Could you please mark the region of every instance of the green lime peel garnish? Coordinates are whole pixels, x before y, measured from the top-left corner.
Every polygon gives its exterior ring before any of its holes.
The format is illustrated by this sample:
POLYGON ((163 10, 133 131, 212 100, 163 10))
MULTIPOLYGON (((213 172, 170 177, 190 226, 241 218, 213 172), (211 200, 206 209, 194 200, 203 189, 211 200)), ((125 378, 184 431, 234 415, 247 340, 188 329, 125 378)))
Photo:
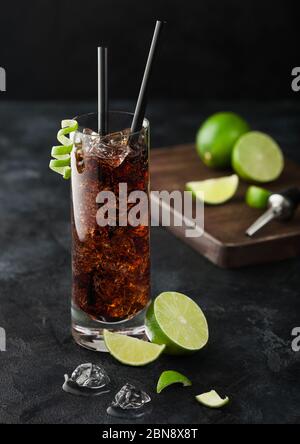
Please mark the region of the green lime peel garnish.
POLYGON ((49 164, 49 168, 55 172, 62 175, 64 179, 69 179, 71 176, 71 165, 70 167, 71 159, 70 154, 73 148, 73 143, 70 138, 66 136, 78 129, 78 124, 76 120, 63 120, 61 123, 61 128, 58 132, 57 136, 57 140, 62 144, 58 146, 53 146, 51 151, 51 155, 54 159, 51 160, 49 164))
POLYGON ((180 373, 176 371, 168 370, 169 371, 164 371, 161 375, 158 381, 156 390, 158 394, 159 393, 167 387, 171 385, 176 383, 180 383, 184 386, 190 386, 193 384, 192 383, 187 377, 180 373))

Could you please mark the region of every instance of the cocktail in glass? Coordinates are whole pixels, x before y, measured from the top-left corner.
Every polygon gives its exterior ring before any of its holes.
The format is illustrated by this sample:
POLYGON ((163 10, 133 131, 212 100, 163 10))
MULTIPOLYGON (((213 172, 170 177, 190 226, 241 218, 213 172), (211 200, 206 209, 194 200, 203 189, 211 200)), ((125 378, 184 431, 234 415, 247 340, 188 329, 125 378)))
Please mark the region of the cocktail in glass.
POLYGON ((72 225, 72 331, 76 342, 87 348, 95 350, 103 350, 103 328, 134 336, 142 336, 144 314, 150 300, 150 250, 149 227, 149 205, 143 207, 145 214, 139 215, 142 223, 132 224, 127 216, 133 204, 128 198, 120 195, 120 188, 127 190, 127 196, 136 190, 145 194, 149 203, 149 167, 148 162, 149 140, 149 124, 145 118, 141 132, 130 134, 131 114, 122 112, 109 112, 109 133, 101 138, 97 132, 97 114, 88 114, 76 117, 79 127, 77 131, 72 135, 74 146, 71 157, 72 203, 71 215, 72 225), (103 205, 111 206, 111 214, 116 215, 105 225, 100 218, 103 214, 103 205), (110 203, 106 201, 105 196, 116 196, 110 203))

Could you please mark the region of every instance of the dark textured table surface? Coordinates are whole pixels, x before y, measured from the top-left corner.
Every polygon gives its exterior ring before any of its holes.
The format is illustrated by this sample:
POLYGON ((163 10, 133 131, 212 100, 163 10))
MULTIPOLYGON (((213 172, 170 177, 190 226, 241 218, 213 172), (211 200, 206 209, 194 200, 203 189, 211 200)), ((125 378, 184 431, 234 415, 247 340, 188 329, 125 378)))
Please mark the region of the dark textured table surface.
MULTIPOLYGON (((153 296, 164 290, 178 290, 191 296, 202 306, 207 315, 211 336, 210 343, 204 351, 187 358, 163 357, 146 368, 131 368, 120 365, 107 354, 94 354, 75 345, 70 335, 70 277, 69 188, 69 184, 47 170, 50 148, 54 143, 60 120, 95 108, 95 104, 81 103, 6 103, 1 96, 0 107, 0 246, 0 327, 5 328, 7 336, 7 352, 0 352, 0 423, 119 423, 106 415, 106 408, 114 393, 126 382, 137 383, 153 397, 153 413, 138 422, 155 423, 300 423, 300 353, 291 351, 291 330, 300 324, 300 259, 231 271, 217 268, 160 227, 152 230, 152 288, 153 296), (61 390, 64 373, 70 373, 80 363, 90 361, 103 364, 113 379, 113 392, 94 399, 72 397, 61 390), (194 382, 191 388, 173 387, 159 395, 154 394, 154 388, 161 371, 166 369, 175 369, 184 373, 194 382), (207 410, 194 401, 194 395, 213 388, 231 397, 231 403, 221 411, 207 410)), ((254 128, 269 132, 279 141, 287 155, 300 161, 300 104, 242 102, 221 104, 217 102, 194 104, 174 102, 170 103, 153 103, 149 110, 152 126, 152 146, 160 146, 193 141, 195 132, 203 117, 217 110, 228 109, 243 113, 254 128)), ((115 108, 132 108, 133 104, 115 103, 115 108)))

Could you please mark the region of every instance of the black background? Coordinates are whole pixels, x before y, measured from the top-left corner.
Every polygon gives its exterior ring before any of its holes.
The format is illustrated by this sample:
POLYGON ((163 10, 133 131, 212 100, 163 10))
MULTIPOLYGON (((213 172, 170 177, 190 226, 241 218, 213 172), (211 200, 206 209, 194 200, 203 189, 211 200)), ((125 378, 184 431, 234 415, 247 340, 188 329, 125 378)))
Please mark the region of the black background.
POLYGON ((295 98, 290 86, 291 68, 299 65, 299 2, 288 0, 124 0, 12 0, 1 3, 0 28, 0 65, 7 69, 7 89, 6 98, 23 99, 92 99, 96 97, 97 82, 96 75, 96 46, 104 42, 110 47, 109 68, 110 94, 112 98, 136 98, 156 18, 167 20, 163 46, 157 62, 152 84, 151 97, 195 99, 207 98, 230 99, 244 98, 265 99, 295 98))
MULTIPOLYGON (((151 99, 147 113, 150 119, 152 148, 193 141, 198 127, 205 117, 219 110, 232 110, 245 117, 253 129, 264 131, 277 140, 286 156, 300 162, 300 110, 299 95, 291 91, 291 69, 300 65, 300 44, 296 3, 289 0, 184 0, 74 0, 4 1, 0 2, 0 66, 7 68, 7 92, 0 94, 0 325, 7 331, 7 351, 0 354, 0 423, 114 424, 120 421, 106 415, 106 409, 113 396, 125 382, 130 382, 147 391, 153 397, 153 412, 139 422, 162 424, 241 424, 300 423, 300 354, 291 350, 291 330, 299 325, 300 302, 299 295, 300 258, 234 270, 219 269, 161 227, 152 229, 152 297, 166 290, 179 291, 188 295, 202 306, 210 327, 210 343, 204 352, 182 359, 164 356, 147 368, 130 368, 117 364, 109 354, 96 355, 75 345, 70 334, 70 295, 71 281, 69 185, 48 169, 51 146, 55 143, 60 120, 96 109, 96 46, 105 40, 110 48, 110 90, 116 109, 133 110, 156 18, 167 19, 168 23, 152 83, 151 99), (90 361, 103 364, 112 378, 112 392, 102 397, 77 399, 62 392, 63 375, 72 372, 78 364, 90 361), (193 387, 171 387, 162 394, 155 394, 155 384, 162 371, 168 369, 180 371, 192 380, 193 387), (231 398, 231 403, 222 410, 208 410, 196 403, 194 395, 213 389, 231 398)), ((253 221, 259 213, 253 209, 253 221)))

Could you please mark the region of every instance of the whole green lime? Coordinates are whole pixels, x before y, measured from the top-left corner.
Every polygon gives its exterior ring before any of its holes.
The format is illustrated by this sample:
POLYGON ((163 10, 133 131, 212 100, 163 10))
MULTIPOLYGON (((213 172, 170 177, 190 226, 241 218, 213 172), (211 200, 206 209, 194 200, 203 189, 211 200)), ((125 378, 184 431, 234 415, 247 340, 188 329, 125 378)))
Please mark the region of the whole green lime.
POLYGON ((238 139, 244 134, 251 130, 248 124, 243 118, 236 114, 231 112, 220 112, 209 117, 202 125, 199 129, 196 138, 196 149, 203 162, 209 167, 226 168, 231 166, 231 156, 233 148, 238 139))

